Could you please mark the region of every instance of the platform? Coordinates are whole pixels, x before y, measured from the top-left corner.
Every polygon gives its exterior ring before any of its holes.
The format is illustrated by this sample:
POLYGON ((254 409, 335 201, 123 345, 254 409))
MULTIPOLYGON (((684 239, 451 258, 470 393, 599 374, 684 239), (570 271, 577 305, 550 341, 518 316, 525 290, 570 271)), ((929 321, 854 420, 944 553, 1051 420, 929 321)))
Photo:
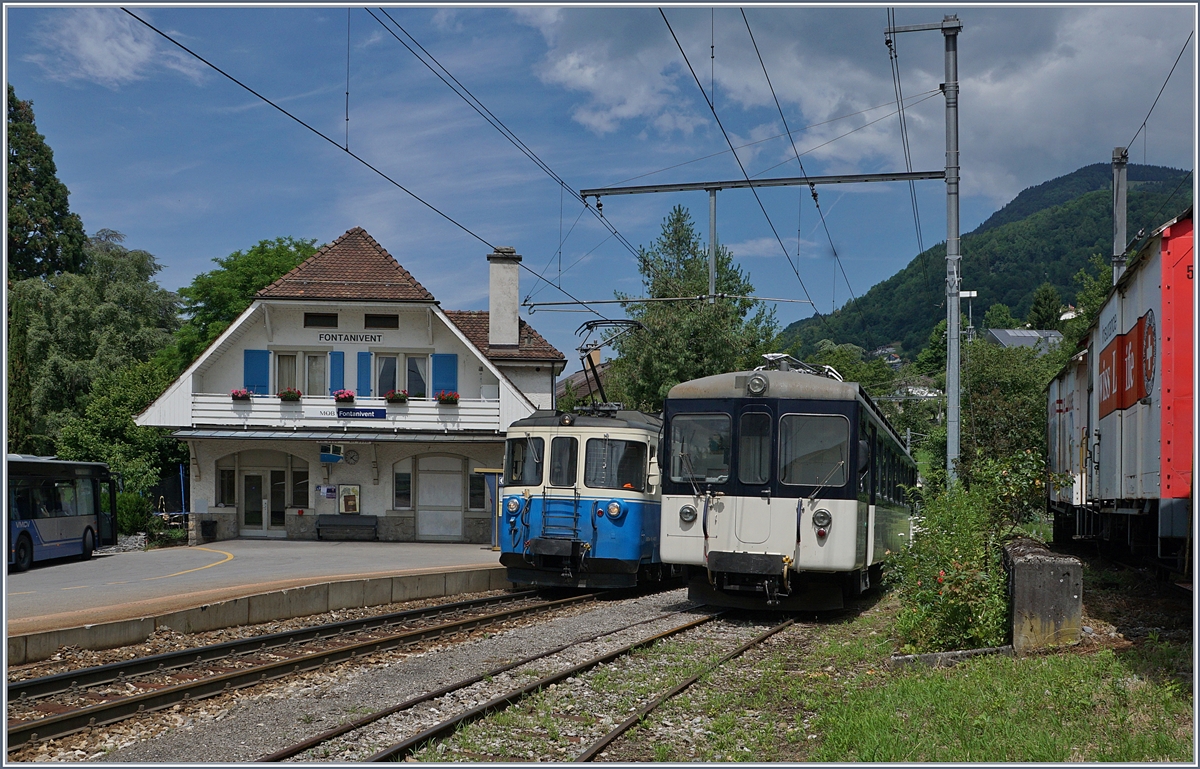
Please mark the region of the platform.
POLYGON ((170 627, 180 632, 194 632, 320 613, 331 610, 510 587, 493 551, 487 545, 340 541, 336 542, 239 539, 198 546, 99 555, 86 562, 68 560, 37 565, 25 573, 9 573, 6 584, 6 617, 9 664, 45 659, 63 644, 98 649, 140 642, 159 627, 170 627))

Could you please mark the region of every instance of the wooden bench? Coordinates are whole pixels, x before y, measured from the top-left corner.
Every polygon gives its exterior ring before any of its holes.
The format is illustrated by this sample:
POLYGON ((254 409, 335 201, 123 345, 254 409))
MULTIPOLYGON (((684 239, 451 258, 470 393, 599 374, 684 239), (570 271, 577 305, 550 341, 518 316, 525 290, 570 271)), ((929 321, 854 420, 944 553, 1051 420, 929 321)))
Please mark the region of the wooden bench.
POLYGON ((377 517, 368 515, 332 514, 317 515, 316 530, 318 540, 377 540, 377 517))

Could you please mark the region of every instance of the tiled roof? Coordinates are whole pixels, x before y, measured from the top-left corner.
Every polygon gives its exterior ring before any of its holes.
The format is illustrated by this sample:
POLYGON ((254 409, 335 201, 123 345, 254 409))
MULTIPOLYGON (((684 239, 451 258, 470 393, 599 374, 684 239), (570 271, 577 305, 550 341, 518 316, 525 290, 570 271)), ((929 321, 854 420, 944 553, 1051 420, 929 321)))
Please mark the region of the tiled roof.
POLYGON ((362 228, 356 226, 271 284, 259 291, 256 296, 260 298, 357 300, 362 301, 435 301, 434 297, 377 242, 362 228))
POLYGON ((485 311, 465 311, 447 310, 446 314, 473 344, 477 347, 491 360, 541 360, 566 361, 565 356, 555 348, 527 323, 523 320, 519 320, 519 344, 516 348, 508 347, 489 347, 489 313, 485 311))

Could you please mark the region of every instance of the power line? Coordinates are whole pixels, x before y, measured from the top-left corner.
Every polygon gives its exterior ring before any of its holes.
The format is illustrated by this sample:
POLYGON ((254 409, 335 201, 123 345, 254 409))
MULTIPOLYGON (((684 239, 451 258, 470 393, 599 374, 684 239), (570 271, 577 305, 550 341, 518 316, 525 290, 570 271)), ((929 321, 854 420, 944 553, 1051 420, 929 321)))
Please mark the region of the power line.
MULTIPOLYGON (((672 28, 663 10, 659 8, 660 13, 696 83, 711 111, 716 122, 732 151, 733 145, 718 116, 712 103, 708 98, 686 54, 672 28)), ((798 271, 767 212, 755 188, 750 187, 759 205, 789 264, 792 268, 808 300, 812 304, 812 299, 798 271)), ((735 150, 733 156, 746 180, 751 180, 735 150)), ((814 311, 818 317, 824 318, 813 302, 814 311)))
POLYGON ((1194 34, 1194 30, 1189 33, 1188 37, 1175 61, 1151 107, 1146 117, 1142 122, 1138 130, 1131 139, 1125 146, 1127 147, 1131 146, 1141 132, 1146 129, 1146 124, 1165 88, 1189 44, 1194 34))
MULTIPOLYGON (((898 58, 898 47, 893 36, 885 37, 885 43, 889 50, 894 89, 896 94, 903 153, 907 169, 911 171, 912 166, 910 145, 907 127, 907 122, 903 107, 903 93, 898 58)), ((923 236, 920 220, 919 209, 914 184, 910 182, 909 189, 919 254, 924 253, 923 236)), ((895 9, 888 9, 888 29, 895 28, 895 9)), ((930 283, 927 265, 923 265, 926 281, 930 283)))

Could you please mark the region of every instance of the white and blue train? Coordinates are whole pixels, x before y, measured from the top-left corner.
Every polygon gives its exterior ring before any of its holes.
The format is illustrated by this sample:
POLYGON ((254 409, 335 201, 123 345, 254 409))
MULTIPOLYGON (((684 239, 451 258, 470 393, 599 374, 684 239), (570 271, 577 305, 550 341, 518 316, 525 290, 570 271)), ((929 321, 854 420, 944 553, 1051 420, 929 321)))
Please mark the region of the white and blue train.
POLYGON ((858 383, 843 382, 833 369, 812 367, 780 354, 765 356, 777 368, 727 373, 680 383, 669 391, 664 410, 661 549, 663 562, 687 567, 690 597, 714 605, 792 610, 840 609, 846 597, 859 593, 877 578, 886 552, 906 547, 912 535, 912 510, 906 491, 917 483, 917 466, 893 428, 858 383))
POLYGON ((660 526, 660 484, 657 457, 662 421, 656 416, 613 408, 577 414, 541 410, 511 425, 506 443, 501 521, 499 527, 501 559, 511 582, 544 587, 622 588, 663 577, 658 545, 660 526))

